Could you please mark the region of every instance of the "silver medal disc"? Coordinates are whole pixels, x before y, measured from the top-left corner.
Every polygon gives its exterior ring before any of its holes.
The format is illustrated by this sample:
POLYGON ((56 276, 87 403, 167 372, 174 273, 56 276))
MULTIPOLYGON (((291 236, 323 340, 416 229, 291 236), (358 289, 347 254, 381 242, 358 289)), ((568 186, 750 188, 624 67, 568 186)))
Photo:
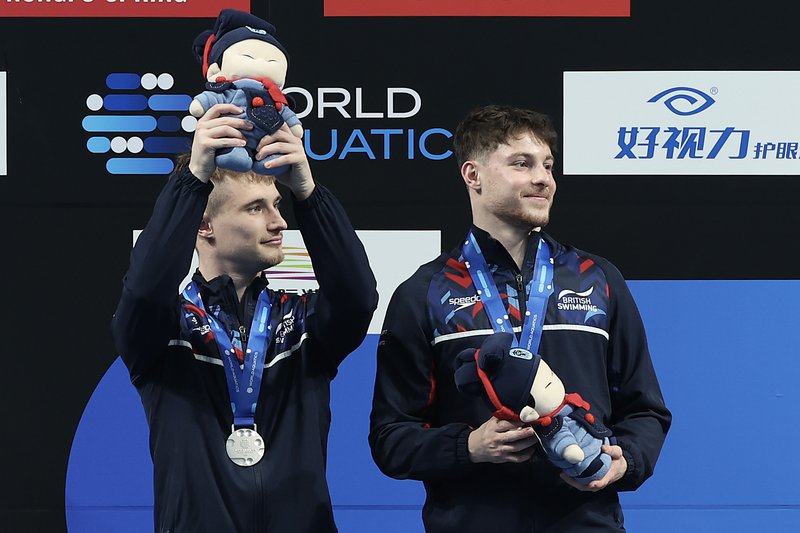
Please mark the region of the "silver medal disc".
POLYGON ((264 454, 265 450, 264 440, 255 429, 245 428, 235 429, 228 438, 226 444, 226 450, 228 455, 232 462, 240 466, 247 467, 253 466, 260 461, 264 454))

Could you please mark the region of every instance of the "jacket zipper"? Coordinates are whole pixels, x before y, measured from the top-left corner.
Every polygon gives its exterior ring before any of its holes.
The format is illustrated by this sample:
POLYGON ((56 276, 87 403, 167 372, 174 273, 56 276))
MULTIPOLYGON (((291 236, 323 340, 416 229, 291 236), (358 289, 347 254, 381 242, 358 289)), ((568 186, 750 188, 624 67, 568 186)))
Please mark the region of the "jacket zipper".
POLYGON ((258 468, 253 468, 255 491, 255 507, 254 505, 255 514, 253 522, 254 527, 254 531, 262 531, 264 527, 263 518, 264 496, 265 498, 264 489, 261 480, 260 468, 264 467, 258 464, 258 468))
POLYGON ((527 298, 525 290, 524 281, 522 273, 516 273, 515 276, 517 285, 518 295, 518 300, 520 311, 521 323, 524 324, 526 316, 525 317, 526 312, 527 298))
POLYGON ((238 301, 234 292, 234 297, 237 321, 238 325, 237 329, 240 335, 240 339, 242 347, 242 351, 246 352, 248 340, 248 332, 246 324, 246 318, 247 301, 250 293, 249 288, 243 293, 241 301, 238 301))

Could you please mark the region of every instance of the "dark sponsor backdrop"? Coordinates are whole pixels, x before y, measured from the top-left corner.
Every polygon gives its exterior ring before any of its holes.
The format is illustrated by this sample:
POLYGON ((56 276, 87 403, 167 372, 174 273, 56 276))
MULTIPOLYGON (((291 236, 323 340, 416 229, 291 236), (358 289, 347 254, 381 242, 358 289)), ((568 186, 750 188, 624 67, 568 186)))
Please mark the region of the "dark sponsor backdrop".
MULTIPOLYGON (((165 175, 113 175, 105 170, 109 154, 90 154, 83 125, 89 95, 107 93, 108 73, 170 74, 175 82, 167 92, 190 95, 200 91, 203 81, 188 51, 195 34, 211 25, 211 18, 9 18, 0 2, 0 71, 7 72, 7 176, 0 176, 0 222, 3 229, 2 288, 5 296, 0 391, 4 427, 0 445, 0 532, 66 532, 64 505, 67 461, 77 425, 95 387, 116 358, 108 329, 127 262, 132 230, 143 227, 165 175)), ((790 3, 710 2, 632 3, 630 18, 476 17, 325 17, 322 0, 254 2, 252 11, 272 19, 292 57, 287 85, 304 87, 315 99, 311 114, 304 119, 315 154, 327 153, 335 129, 338 143, 333 157, 313 162, 315 175, 343 200, 357 229, 441 229, 444 249, 456 244, 469 220, 465 194, 452 159, 430 159, 447 151, 446 135, 471 106, 494 102, 533 107, 551 114, 560 129, 562 112, 562 72, 578 70, 798 70, 794 27, 800 8, 790 3), (421 107, 410 118, 387 118, 389 88, 410 88, 420 97, 421 107), (354 118, 345 118, 334 108, 325 108, 319 119, 318 88, 342 88, 351 101, 344 109, 354 118), (356 118, 356 91, 360 87, 362 113, 384 113, 384 118, 356 118), (432 129, 425 146, 420 150, 419 135, 432 129)), ((797 279, 800 182, 793 176, 561 176, 550 232, 561 240, 610 257, 631 280, 797 279)), ((681 402, 680 369, 658 360, 657 365, 676 381, 672 403, 681 402)), ((396 96, 397 112, 413 110, 415 100, 403 91, 396 96)), ((778 350, 789 376, 798 374, 791 351, 778 350)), ((760 323, 744 321, 744 325, 724 323, 717 330, 751 328, 756 337, 760 323)), ((689 339, 707 334, 701 325, 687 324, 689 339)), ((754 356, 769 358, 776 348, 766 342, 754 356)), ((714 368, 701 369, 710 381, 719 379, 714 368)), ((776 295, 788 293, 781 284, 769 286, 776 295)))

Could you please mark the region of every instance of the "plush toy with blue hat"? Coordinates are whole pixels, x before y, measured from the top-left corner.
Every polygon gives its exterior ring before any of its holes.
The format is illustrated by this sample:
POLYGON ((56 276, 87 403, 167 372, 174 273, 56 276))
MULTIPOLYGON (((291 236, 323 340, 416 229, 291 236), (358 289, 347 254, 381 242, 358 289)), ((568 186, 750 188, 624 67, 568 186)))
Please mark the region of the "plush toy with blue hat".
POLYGON ((195 40, 193 47, 196 59, 202 64, 203 76, 207 78, 206 90, 194 98, 189 109, 192 115, 199 118, 212 106, 219 103, 231 103, 245 111, 235 117, 246 119, 254 124, 254 129, 243 131, 247 142, 246 146, 217 150, 216 165, 221 168, 242 172, 252 170, 260 174, 279 175, 288 170, 286 166, 267 169, 264 164, 280 155, 273 154, 260 161, 254 160, 255 150, 263 135, 275 133, 285 122, 296 137, 302 137, 303 128, 295 113, 290 109, 288 100, 281 90, 285 83, 289 55, 275 36, 276 29, 273 25, 251 14, 231 9, 221 11, 212 29, 201 33, 195 40))
POLYGON ((590 413, 590 406, 578 393, 566 394, 563 383, 541 356, 524 349, 512 347, 513 335, 509 333, 494 333, 485 340, 480 349, 467 349, 458 354, 456 361, 455 381, 458 389, 465 393, 484 396, 496 410, 494 414, 496 418, 530 424, 535 430, 550 461, 584 486, 605 476, 611 465, 611 457, 601 451, 601 445, 610 443, 611 431, 590 413))

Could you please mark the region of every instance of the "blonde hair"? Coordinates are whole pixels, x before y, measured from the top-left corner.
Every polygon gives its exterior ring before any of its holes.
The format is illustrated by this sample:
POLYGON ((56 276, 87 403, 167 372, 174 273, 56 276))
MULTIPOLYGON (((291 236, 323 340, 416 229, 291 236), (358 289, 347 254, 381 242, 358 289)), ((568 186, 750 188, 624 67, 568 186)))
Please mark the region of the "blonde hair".
MULTIPOLYGON (((249 183, 253 183, 269 185, 275 184, 275 176, 258 174, 252 171, 242 172, 238 172, 226 169, 216 168, 210 178, 214 186, 209 196, 206 211, 210 217, 216 214, 229 196, 227 188, 223 186, 226 181, 245 181, 249 183)), ((188 166, 190 159, 190 154, 180 154, 176 160, 175 172, 181 171, 188 166)))

